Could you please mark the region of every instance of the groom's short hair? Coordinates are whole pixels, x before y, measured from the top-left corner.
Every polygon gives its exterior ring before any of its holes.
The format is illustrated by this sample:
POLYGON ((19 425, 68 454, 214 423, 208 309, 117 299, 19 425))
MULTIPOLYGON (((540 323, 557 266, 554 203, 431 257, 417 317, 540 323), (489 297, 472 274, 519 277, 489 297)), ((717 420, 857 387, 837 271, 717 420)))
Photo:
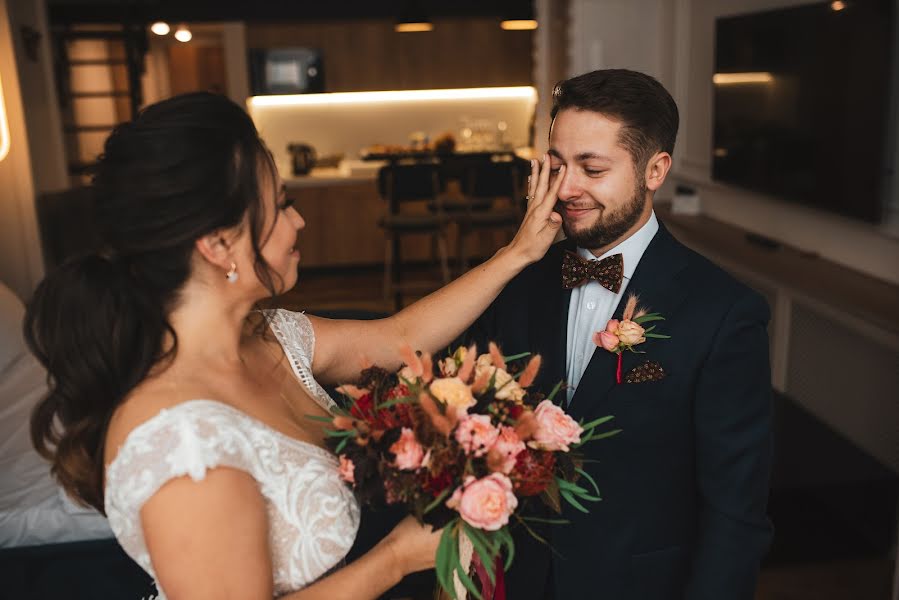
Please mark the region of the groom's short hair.
POLYGON ((607 69, 589 72, 560 82, 553 89, 552 121, 561 110, 570 109, 592 111, 621 122, 622 126, 619 136, 619 142, 631 155, 636 168, 642 169, 653 154, 662 151, 673 154, 679 122, 678 110, 675 102, 666 89, 654 78, 643 73, 624 69, 607 69))

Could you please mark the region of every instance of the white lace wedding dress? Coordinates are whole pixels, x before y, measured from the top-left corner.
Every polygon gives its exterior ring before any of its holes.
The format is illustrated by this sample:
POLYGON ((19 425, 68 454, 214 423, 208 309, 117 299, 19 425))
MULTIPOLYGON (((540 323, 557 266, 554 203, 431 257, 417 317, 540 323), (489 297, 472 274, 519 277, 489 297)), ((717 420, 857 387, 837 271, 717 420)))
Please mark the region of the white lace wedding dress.
MULTIPOLYGON (((106 471, 105 506, 110 526, 125 551, 155 579, 155 575, 145 543, 140 520, 140 508, 167 480, 187 475, 196 481, 203 479, 207 470, 218 466, 235 468, 247 472, 257 481, 267 505, 275 594, 280 595, 306 587, 339 564, 352 545, 359 525, 359 507, 352 493, 338 476, 336 456, 320 447, 288 437, 229 405, 214 400, 198 399, 185 402, 163 411, 132 430, 106 471)), ((309 319, 304 314, 279 310, 268 312, 272 329, 283 348, 298 379, 315 401, 329 411, 335 403, 312 377, 311 367, 314 347, 314 333, 309 319)), ((164 590, 159 589, 159 600, 165 599, 164 590)))

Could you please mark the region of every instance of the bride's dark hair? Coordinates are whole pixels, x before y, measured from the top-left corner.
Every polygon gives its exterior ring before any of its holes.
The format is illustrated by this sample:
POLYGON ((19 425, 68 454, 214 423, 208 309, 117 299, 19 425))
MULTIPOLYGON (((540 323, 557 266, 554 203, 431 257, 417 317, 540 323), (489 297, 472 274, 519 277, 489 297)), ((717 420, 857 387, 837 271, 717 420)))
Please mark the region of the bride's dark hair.
POLYGON ((37 451, 52 462, 52 472, 69 494, 103 512, 104 439, 111 415, 131 390, 146 377, 153 366, 174 358, 178 340, 168 318, 189 275, 195 240, 216 230, 238 226, 246 219, 255 255, 255 273, 274 295, 273 274, 259 252, 265 236, 261 200, 262 185, 276 185, 275 167, 250 118, 239 106, 222 96, 206 93, 180 95, 147 107, 131 122, 118 126, 106 141, 92 184, 96 216, 104 246, 102 252, 69 260, 42 280, 28 306, 24 326, 27 343, 48 371, 49 392, 31 414, 31 436, 37 451), (168 333, 173 343, 164 344, 168 333))

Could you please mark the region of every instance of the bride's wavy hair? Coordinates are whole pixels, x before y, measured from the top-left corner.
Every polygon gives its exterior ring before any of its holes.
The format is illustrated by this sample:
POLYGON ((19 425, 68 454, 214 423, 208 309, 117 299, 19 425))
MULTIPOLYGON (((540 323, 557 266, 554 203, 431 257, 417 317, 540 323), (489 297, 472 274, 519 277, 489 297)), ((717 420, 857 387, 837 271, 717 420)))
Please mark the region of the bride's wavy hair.
POLYGON ((70 495, 103 512, 104 439, 112 413, 154 366, 168 364, 177 352, 177 337, 168 319, 189 276, 196 240, 214 231, 246 224, 255 256, 255 274, 274 296, 277 276, 263 258, 260 250, 268 234, 264 229, 263 185, 277 185, 275 166, 251 119, 240 107, 223 96, 206 93, 180 95, 147 107, 132 121, 118 126, 106 141, 91 185, 103 251, 69 260, 42 280, 27 308, 24 329, 29 347, 47 370, 49 392, 31 414, 31 438, 38 452, 50 461, 53 474, 70 495))

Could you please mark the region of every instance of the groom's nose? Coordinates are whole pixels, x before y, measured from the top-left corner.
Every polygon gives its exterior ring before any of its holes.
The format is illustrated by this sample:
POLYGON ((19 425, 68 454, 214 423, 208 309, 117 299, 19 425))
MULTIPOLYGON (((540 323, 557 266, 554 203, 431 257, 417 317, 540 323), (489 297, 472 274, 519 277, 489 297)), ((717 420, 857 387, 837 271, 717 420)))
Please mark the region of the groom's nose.
POLYGON ((565 168, 557 177, 563 177, 558 192, 558 201, 564 202, 576 199, 580 197, 582 192, 582 187, 579 182, 576 173, 569 173, 570 169, 565 168))

